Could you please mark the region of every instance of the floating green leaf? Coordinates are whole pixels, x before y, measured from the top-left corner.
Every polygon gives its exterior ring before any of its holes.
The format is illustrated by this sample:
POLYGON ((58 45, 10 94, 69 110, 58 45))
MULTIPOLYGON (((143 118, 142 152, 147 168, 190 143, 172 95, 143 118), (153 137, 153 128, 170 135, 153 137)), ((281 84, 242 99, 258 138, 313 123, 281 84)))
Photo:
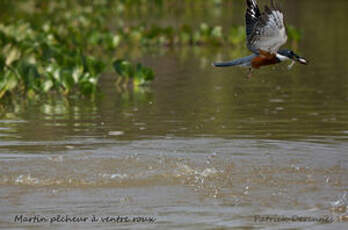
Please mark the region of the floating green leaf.
POLYGON ((121 59, 114 61, 113 65, 116 72, 121 78, 126 78, 128 82, 128 78, 132 79, 133 84, 137 86, 147 84, 145 83, 151 82, 154 78, 154 73, 151 68, 147 67, 144 67, 142 64, 138 63, 134 66, 129 62, 122 59, 121 59))

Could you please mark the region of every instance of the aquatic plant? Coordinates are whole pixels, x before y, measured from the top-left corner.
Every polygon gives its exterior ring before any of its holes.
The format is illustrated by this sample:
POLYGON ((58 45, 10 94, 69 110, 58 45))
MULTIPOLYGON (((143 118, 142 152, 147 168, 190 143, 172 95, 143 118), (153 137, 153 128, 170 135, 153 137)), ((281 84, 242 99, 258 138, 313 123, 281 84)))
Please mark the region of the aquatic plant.
POLYGON ((150 82, 154 79, 154 73, 151 68, 146 67, 141 64, 142 63, 137 63, 134 67, 131 63, 127 61, 122 59, 118 59, 113 62, 113 65, 114 69, 119 76, 119 78, 116 84, 121 84, 119 83, 123 82, 123 84, 128 84, 129 80, 133 81, 131 83, 135 86, 139 86, 144 85, 150 82))
POLYGON ((49 32, 36 30, 27 23, 19 22, 15 24, 7 25, 0 24, 0 98, 7 94, 21 95, 22 94, 31 95, 53 91, 65 94, 69 94, 73 89, 77 88, 82 94, 87 95, 94 93, 96 89, 98 77, 104 69, 104 63, 93 57, 84 53, 81 49, 69 47, 59 42, 60 37, 54 35, 49 32))

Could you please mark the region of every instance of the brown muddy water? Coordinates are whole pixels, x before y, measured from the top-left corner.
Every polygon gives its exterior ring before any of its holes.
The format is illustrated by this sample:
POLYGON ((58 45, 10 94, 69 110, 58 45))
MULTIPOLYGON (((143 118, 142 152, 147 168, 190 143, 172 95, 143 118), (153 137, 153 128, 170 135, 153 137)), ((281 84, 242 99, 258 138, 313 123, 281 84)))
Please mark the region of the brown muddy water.
MULTIPOLYGON (((297 49, 312 62, 307 66, 296 65, 290 72, 285 65, 258 70, 252 79, 246 80, 246 71, 242 69, 213 69, 209 64, 216 59, 227 59, 235 57, 233 47, 187 47, 138 52, 139 59, 154 68, 158 76, 150 88, 129 90, 115 88, 115 77, 110 74, 104 76, 101 82, 101 94, 94 102, 78 99, 49 99, 33 103, 23 103, 9 108, 0 115, 0 228, 9 229, 347 229, 348 209, 348 96, 347 33, 346 29, 348 1, 308 1, 287 1, 283 6, 288 16, 287 20, 302 29, 304 36, 297 49), (136 223, 134 217, 149 218, 136 223), (38 223, 25 221, 31 218, 36 219, 38 223)), ((198 15, 196 20, 229 23, 232 17, 242 24, 242 4, 233 1, 237 6, 232 3, 217 16, 216 9, 206 16, 198 15)))

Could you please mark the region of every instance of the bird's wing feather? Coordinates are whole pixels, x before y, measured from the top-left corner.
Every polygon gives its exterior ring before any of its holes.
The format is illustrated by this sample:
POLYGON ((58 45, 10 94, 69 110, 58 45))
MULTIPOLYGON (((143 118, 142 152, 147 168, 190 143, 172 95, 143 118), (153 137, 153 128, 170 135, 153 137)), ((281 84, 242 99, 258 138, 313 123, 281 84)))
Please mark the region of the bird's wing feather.
POLYGON ((271 9, 266 5, 265 10, 259 18, 259 19, 254 26, 252 33, 247 37, 247 46, 252 52, 256 53, 261 50, 271 53, 276 53, 282 45, 286 43, 287 39, 287 36, 284 24, 284 18, 283 14, 279 9, 274 6, 273 0, 271 0, 271 9))
POLYGON ((256 1, 257 0, 247 0, 247 10, 245 15, 246 25, 246 31, 247 37, 249 37, 253 30, 255 25, 259 19, 261 15, 261 13, 256 1))

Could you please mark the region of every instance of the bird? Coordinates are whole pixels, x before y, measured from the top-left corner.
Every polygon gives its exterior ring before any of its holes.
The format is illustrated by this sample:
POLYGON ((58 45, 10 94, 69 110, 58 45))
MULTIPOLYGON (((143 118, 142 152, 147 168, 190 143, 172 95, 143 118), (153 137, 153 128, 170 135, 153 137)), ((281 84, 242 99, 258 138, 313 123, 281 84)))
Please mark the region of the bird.
POLYGON ((249 77, 251 77, 252 71, 254 69, 258 69, 263 66, 271 65, 286 61, 292 61, 290 68, 296 61, 305 65, 309 63, 308 60, 298 55, 294 51, 287 49, 281 49, 279 48, 287 42, 287 35, 284 23, 284 15, 278 6, 275 5, 273 0, 270 0, 270 6, 265 5, 263 13, 261 11, 256 0, 246 0, 247 8, 245 15, 246 25, 247 48, 253 53, 249 56, 226 62, 217 62, 213 63, 213 67, 227 67, 234 66, 249 67, 249 77))

